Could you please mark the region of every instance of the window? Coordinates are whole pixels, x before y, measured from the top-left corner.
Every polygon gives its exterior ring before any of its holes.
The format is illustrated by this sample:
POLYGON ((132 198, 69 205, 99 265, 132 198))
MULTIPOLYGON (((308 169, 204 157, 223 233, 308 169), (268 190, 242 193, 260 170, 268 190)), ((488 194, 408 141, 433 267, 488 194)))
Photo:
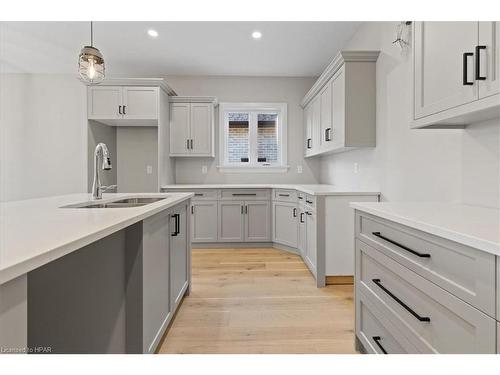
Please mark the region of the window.
POLYGON ((244 172, 248 171, 261 172, 268 170, 274 172, 286 172, 287 168, 286 161, 286 131, 287 107, 286 103, 221 103, 219 107, 220 141, 220 156, 221 160, 220 167, 221 171, 236 172, 244 172))

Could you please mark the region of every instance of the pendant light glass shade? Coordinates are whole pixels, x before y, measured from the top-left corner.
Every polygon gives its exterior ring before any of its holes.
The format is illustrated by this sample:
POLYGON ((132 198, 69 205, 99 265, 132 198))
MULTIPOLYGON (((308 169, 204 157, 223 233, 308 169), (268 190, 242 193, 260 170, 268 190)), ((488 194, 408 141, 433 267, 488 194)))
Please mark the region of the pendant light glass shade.
POLYGON ((81 51, 79 57, 79 75, 81 79, 85 82, 89 84, 97 84, 103 81, 105 74, 105 66, 103 57, 101 53, 97 48, 93 47, 93 36, 92 21, 91 24, 91 46, 84 46, 81 51))

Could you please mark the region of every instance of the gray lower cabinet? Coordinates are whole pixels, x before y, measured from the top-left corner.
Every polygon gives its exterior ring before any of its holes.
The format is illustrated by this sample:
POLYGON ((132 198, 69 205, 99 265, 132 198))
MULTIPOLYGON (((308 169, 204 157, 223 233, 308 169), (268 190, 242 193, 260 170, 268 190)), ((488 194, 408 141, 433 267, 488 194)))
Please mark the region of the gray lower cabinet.
POLYGON ((225 201, 219 201, 219 242, 267 242, 271 240, 270 227, 270 201, 238 201, 229 200, 225 201))
POLYGON ((500 322, 497 322, 497 354, 500 354, 500 322))
POLYGON ((290 247, 297 248, 298 240, 298 209, 296 203, 284 202, 273 202, 273 226, 272 224, 273 232, 273 242, 282 244, 290 247))
POLYGON ((170 216, 171 229, 170 234, 170 281, 171 303, 175 311, 189 285, 190 253, 190 248, 188 244, 189 235, 188 230, 187 205, 177 206, 171 213, 170 216))
POLYGON ((244 201, 219 201, 218 213, 219 213, 218 237, 220 242, 244 242, 244 201))
POLYGON ((317 270, 317 216, 315 212, 310 210, 306 210, 305 213, 306 237, 305 260, 312 273, 316 276, 317 270))
POLYGON ((193 201, 191 207, 191 241, 194 243, 217 242, 218 235, 217 230, 218 225, 217 220, 217 201, 205 201, 202 200, 198 201, 193 201))
POLYGON ((305 216, 306 216, 305 210, 300 206, 299 205, 298 212, 298 216, 299 222, 298 220, 299 225, 298 236, 298 247, 300 254, 304 260, 306 255, 307 239, 307 232, 305 216))
POLYGON ((245 204, 244 214, 245 218, 244 222, 245 224, 245 242, 266 242, 271 241, 271 225, 270 221, 271 213, 269 201, 246 201, 245 204))
POLYGON ((172 312, 172 306, 170 286, 170 272, 171 268, 170 259, 170 213, 165 211, 143 221, 142 263, 143 267, 142 275, 143 279, 142 302, 143 309, 142 313, 143 317, 143 346, 142 351, 145 353, 153 352, 160 340, 166 328, 172 312))

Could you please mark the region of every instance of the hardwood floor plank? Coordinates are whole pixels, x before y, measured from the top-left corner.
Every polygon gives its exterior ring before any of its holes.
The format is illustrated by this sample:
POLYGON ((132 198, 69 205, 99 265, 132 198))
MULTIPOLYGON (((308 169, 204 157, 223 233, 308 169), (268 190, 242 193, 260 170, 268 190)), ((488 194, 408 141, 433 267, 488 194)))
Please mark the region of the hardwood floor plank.
POLYGON ((299 256, 277 249, 246 248, 242 249, 193 249, 192 292, 184 300, 158 351, 160 353, 272 353, 276 354, 319 353, 356 353, 354 347, 354 313, 352 285, 336 285, 318 289, 311 274, 299 256))

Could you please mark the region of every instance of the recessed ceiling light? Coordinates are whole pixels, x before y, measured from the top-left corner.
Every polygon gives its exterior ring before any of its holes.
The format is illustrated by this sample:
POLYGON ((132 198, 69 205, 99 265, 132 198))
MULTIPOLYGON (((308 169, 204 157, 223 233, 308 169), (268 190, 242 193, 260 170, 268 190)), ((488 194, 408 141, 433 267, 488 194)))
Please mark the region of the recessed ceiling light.
POLYGON ((149 29, 147 32, 150 37, 154 38, 158 37, 158 33, 157 31, 153 29, 149 29))
POLYGON ((252 38, 256 39, 260 39, 262 37, 262 33, 259 31, 256 31, 252 32, 252 38))

